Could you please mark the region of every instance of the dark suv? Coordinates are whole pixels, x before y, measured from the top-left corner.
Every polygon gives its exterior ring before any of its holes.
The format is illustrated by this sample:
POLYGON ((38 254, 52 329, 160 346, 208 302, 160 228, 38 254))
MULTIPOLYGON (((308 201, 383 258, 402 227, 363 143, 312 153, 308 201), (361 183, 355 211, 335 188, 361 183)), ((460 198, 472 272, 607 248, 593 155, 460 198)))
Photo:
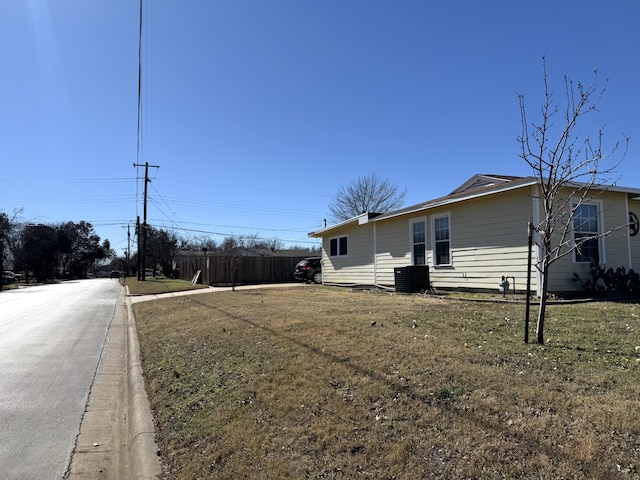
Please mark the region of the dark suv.
POLYGON ((322 276, 321 257, 309 257, 301 261, 297 264, 293 275, 295 279, 304 281, 308 283, 312 282, 318 284, 322 283, 322 276))

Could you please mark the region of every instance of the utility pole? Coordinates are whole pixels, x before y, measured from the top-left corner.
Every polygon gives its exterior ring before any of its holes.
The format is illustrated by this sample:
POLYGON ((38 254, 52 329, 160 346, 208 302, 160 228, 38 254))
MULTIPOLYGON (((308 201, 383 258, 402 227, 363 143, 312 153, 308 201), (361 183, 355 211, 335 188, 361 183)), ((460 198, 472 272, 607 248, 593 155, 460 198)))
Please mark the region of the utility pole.
POLYGON ((140 218, 138 214, 136 221, 136 228, 135 233, 137 237, 137 250, 138 250, 136 270, 137 272, 137 278, 139 282, 142 278, 141 265, 141 244, 140 240, 141 236, 140 231, 141 230, 140 223, 140 218))
POLYGON ((142 281, 146 281, 146 250, 147 230, 148 226, 147 221, 147 198, 148 184, 150 181, 148 174, 149 167, 156 168, 160 167, 157 165, 151 165, 147 162, 143 165, 134 163, 133 166, 138 167, 144 166, 145 168, 144 188, 143 207, 143 223, 138 232, 139 258, 139 268, 138 279, 142 281), (140 233, 142 233, 142 242, 140 242, 140 233), (141 249, 139 248, 141 243, 141 249))
POLYGON ((128 236, 127 245, 127 256, 126 254, 127 262, 127 270, 126 275, 128 278, 131 274, 131 241, 130 224, 128 224, 127 227, 127 238, 128 236))

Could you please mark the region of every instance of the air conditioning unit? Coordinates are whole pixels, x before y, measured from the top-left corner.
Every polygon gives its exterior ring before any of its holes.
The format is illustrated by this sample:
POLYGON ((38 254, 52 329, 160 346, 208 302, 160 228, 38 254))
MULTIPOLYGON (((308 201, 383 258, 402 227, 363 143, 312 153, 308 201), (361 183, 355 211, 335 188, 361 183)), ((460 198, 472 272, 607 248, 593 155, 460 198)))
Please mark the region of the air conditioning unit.
POLYGON ((394 268, 395 286, 395 291, 397 292, 408 293, 425 292, 431 289, 430 288, 429 269, 427 265, 415 265, 411 266, 401 267, 394 268))

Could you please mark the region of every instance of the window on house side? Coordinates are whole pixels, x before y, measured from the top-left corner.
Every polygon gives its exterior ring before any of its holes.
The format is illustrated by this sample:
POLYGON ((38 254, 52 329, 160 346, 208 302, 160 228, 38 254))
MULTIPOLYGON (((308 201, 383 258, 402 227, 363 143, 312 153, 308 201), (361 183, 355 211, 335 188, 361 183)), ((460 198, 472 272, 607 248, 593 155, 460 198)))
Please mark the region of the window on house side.
POLYGON ((575 262, 599 262, 601 257, 600 252, 600 247, 598 217, 597 206, 593 204, 574 205, 573 229, 574 241, 576 246, 575 257, 575 262))
POLYGON ((426 265, 426 223, 423 221, 418 221, 413 223, 412 224, 412 235, 413 257, 413 265, 426 265))
POLYGON ((348 254, 348 239, 347 235, 342 237, 336 237, 330 239, 330 256, 344 256, 348 254))
POLYGON ((339 238, 339 255, 342 256, 347 255, 348 251, 348 247, 347 238, 346 236, 339 238))
POLYGON ((449 216, 443 216, 445 217, 434 218, 435 253, 434 258, 434 265, 451 265, 450 244, 450 237, 449 216))

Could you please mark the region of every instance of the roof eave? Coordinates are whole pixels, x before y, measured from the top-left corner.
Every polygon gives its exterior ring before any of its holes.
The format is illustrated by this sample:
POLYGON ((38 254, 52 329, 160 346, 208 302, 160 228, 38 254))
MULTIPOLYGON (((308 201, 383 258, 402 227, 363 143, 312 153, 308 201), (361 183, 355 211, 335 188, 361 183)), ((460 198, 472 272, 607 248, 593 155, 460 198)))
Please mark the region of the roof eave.
MULTIPOLYGON (((472 190, 468 195, 454 196, 450 195, 429 201, 406 208, 382 214, 365 213, 318 231, 308 233, 308 237, 319 238, 323 237, 326 233, 346 226, 353 223, 361 224, 380 221, 412 214, 483 197, 491 195, 534 186, 539 185, 539 180, 534 177, 524 177, 522 181, 515 184, 509 183, 486 189, 478 190, 472 190)), ((615 186, 597 186, 598 189, 621 193, 626 193, 630 199, 640 200, 640 189, 634 188, 615 186)), ((579 188, 579 183, 574 185, 579 188)))
POLYGON ((415 208, 410 208, 384 214, 373 221, 383 220, 416 213, 440 207, 457 203, 508 191, 533 186, 537 184, 536 179, 534 179, 514 185, 509 184, 503 185, 497 188, 492 188, 488 190, 476 191, 468 195, 452 198, 448 196, 428 202, 416 205, 415 208))
POLYGON ((327 232, 341 228, 348 225, 352 223, 364 224, 375 218, 381 214, 369 212, 366 212, 359 215, 330 226, 317 231, 310 232, 306 235, 313 238, 319 238, 323 236, 327 232))

